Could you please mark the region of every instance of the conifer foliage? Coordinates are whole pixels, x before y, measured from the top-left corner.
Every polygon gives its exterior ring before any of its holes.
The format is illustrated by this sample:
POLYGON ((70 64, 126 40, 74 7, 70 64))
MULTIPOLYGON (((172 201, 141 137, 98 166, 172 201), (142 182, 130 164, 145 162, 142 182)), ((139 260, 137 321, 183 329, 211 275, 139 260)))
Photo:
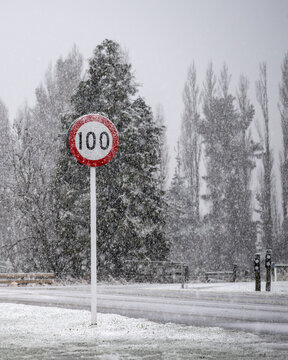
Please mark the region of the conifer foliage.
MULTIPOLYGON (((95 48, 94 55, 90 60, 86 79, 80 83, 77 90, 72 98, 72 104, 75 110, 70 116, 63 117, 63 132, 67 131, 72 122, 81 115, 92 113, 96 113, 104 115, 114 123, 119 133, 119 148, 115 157, 106 165, 97 169, 97 196, 98 270, 99 276, 104 278, 121 276, 126 260, 148 259, 153 260, 162 260, 166 258, 169 250, 169 245, 163 234, 164 219, 162 210, 163 198, 156 175, 160 165, 160 138, 161 130, 154 121, 151 110, 142 98, 136 98, 137 87, 130 66, 118 43, 110 40, 106 40, 95 48)), ((59 217, 58 228, 74 250, 73 256, 78 257, 78 263, 82 263, 82 270, 75 270, 75 275, 87 268, 85 262, 88 256, 80 256, 71 243, 77 242, 80 246, 79 251, 86 251, 90 249, 89 233, 89 169, 78 164, 67 154, 67 150, 63 148, 61 157, 59 161, 55 187, 59 192, 59 217)))

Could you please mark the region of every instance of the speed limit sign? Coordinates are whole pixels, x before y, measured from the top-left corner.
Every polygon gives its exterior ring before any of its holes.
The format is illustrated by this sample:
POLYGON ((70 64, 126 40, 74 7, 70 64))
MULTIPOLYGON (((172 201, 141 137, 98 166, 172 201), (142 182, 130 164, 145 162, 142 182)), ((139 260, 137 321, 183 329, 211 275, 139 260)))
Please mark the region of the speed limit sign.
POLYGON ((92 167, 98 167, 107 164, 115 155, 118 149, 119 143, 119 139, 117 130, 113 123, 104 116, 95 114, 88 114, 90 115, 85 115, 77 119, 70 128, 68 135, 68 144, 71 153, 79 163, 92 167))
POLYGON ((96 167, 107 164, 115 155, 118 149, 119 143, 119 139, 117 130, 112 122, 104 116, 96 114, 88 114, 77 119, 71 126, 68 133, 68 145, 71 153, 78 162, 90 167, 90 217, 91 239, 91 325, 97 325, 97 248, 96 193, 96 167))

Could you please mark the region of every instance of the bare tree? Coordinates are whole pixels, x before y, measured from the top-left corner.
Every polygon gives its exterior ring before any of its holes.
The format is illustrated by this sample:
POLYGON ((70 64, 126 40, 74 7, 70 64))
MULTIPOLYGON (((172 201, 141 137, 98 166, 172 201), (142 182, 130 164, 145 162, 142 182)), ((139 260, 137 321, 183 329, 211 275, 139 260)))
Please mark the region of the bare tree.
POLYGON ((34 108, 30 108, 26 105, 18 114, 14 122, 13 151, 14 185, 13 191, 15 208, 17 212, 16 229, 16 235, 13 244, 9 244, 10 254, 17 252, 19 257, 13 262, 23 270, 43 270, 59 272, 66 266, 61 259, 61 252, 58 246, 61 240, 56 230, 58 212, 56 206, 57 195, 52 184, 57 169, 56 162, 60 155, 60 141, 59 134, 61 130, 61 115, 71 109, 70 99, 81 78, 82 58, 75 47, 66 59, 59 58, 55 66, 48 69, 45 80, 36 90, 36 104, 34 108))
POLYGON ((11 170, 11 130, 8 115, 8 110, 4 104, 0 99, 0 155, 1 159, 0 166, 0 209, 1 207, 0 216, 0 253, 3 259, 8 259, 8 255, 7 252, 3 252, 3 250, 7 245, 9 241, 12 236, 13 226, 12 227, 14 213, 13 198, 11 190, 11 184, 13 180, 13 174, 11 170))

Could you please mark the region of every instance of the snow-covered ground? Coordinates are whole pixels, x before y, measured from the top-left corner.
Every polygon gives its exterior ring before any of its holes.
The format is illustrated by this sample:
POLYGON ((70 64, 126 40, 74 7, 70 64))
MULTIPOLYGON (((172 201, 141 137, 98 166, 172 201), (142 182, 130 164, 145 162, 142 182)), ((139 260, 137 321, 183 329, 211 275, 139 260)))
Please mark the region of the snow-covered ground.
MULTIPOLYGON (((273 296, 273 294, 288 294, 288 281, 278 281, 276 282, 272 281, 271 286, 271 292, 265 292, 266 283, 264 282, 261 283, 261 292, 255 292, 255 281, 250 282, 236 282, 234 283, 230 282, 200 283, 193 283, 185 284, 184 287, 185 291, 190 290, 194 291, 197 290, 201 291, 218 292, 230 292, 237 293, 241 294, 241 293, 245 294, 250 293, 262 295, 269 296, 273 296)), ((169 289, 174 290, 179 289, 180 285, 178 284, 161 285, 157 284, 157 288, 162 287, 162 289, 169 289)))
POLYGON ((242 359, 276 359, 287 359, 288 348, 280 344, 273 343, 273 339, 253 334, 235 331, 229 331, 218 328, 202 328, 169 324, 159 324, 139 319, 133 319, 111 314, 98 314, 98 326, 90 327, 90 311, 74 310, 50 307, 42 307, 18 304, 1 303, 0 308, 0 360, 33 359, 97 359, 101 360, 130 359, 162 360, 195 359, 219 359, 223 360, 242 359))

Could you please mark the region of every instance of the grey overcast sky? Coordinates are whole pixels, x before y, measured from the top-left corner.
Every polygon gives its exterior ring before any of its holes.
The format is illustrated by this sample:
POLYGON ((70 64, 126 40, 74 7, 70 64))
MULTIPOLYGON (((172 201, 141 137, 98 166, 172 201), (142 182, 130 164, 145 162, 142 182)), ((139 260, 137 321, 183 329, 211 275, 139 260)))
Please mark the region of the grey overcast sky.
POLYGON ((199 84, 203 82, 208 63, 212 61, 218 75, 225 61, 232 76, 230 91, 234 93, 241 73, 245 74, 250 82, 250 96, 256 107, 256 118, 262 118, 255 101, 255 85, 259 72, 259 62, 267 62, 272 136, 275 144, 280 143, 279 116, 277 108, 278 88, 281 76, 281 65, 285 53, 288 49, 288 0, 101 0, 0 0, 0 44, 1 48, 0 67, 0 97, 8 108, 11 121, 19 108, 26 100, 30 106, 34 103, 34 90, 44 78, 45 71, 50 63, 54 63, 60 55, 65 57, 75 43, 83 55, 87 67, 87 59, 92 56, 93 49, 106 38, 116 40, 128 53, 137 81, 141 84, 140 93, 154 110, 158 103, 163 106, 166 122, 171 161, 175 156, 173 149, 178 139, 180 131, 181 114, 183 110, 182 93, 189 64, 194 61, 196 66, 199 84))

